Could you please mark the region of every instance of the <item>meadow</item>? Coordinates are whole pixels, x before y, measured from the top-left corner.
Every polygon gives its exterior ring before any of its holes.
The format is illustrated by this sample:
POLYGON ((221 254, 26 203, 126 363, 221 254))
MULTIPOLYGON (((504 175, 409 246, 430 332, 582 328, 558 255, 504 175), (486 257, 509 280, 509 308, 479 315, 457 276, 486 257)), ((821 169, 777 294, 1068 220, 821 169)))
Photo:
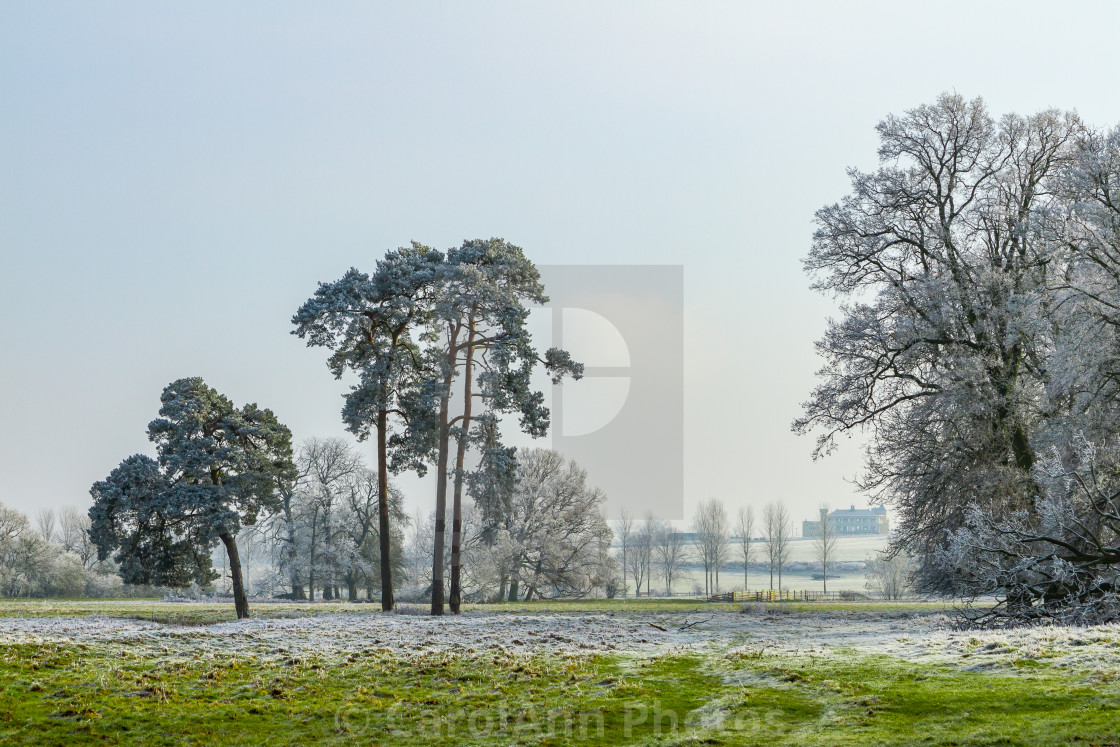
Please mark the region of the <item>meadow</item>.
POLYGON ((463 616, 431 619, 414 607, 387 614, 361 604, 258 604, 251 620, 233 621, 228 605, 154 601, 0 601, 0 741, 6 744, 544 744, 1116 744, 1120 738, 1120 626, 981 632, 955 631, 942 604, 777 604, 748 608, 673 600, 572 602, 470 607, 463 616))

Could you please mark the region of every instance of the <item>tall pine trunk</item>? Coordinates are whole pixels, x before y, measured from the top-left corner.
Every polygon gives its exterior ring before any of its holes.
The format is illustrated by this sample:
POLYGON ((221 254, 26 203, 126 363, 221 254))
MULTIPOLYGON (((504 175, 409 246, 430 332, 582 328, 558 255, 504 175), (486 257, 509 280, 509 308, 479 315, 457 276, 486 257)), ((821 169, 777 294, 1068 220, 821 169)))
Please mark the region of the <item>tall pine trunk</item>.
POLYGON ((391 539, 389 521, 388 473, 387 460, 387 410, 379 410, 377 428, 378 490, 379 541, 381 572, 381 605, 383 611, 391 611, 394 606, 391 560, 391 539))
POLYGON ((309 563, 308 598, 312 603, 315 599, 315 557, 316 537, 317 523, 317 512, 312 515, 312 527, 309 563))
POLYGON ((456 469, 454 481, 452 541, 451 554, 451 579, 449 604, 452 614, 459 614, 461 603, 461 560, 462 524, 462 493, 465 458, 471 422, 473 394, 472 390, 474 345, 475 336, 473 314, 468 321, 469 336, 467 341, 464 376, 464 405, 461 427, 461 434, 457 440, 456 469))
POLYGON ((227 531, 219 535, 225 547, 228 558, 233 590, 236 614, 238 619, 250 618, 249 608, 243 582, 241 565, 237 546, 233 537, 227 531))
POLYGON ((437 460, 437 475, 432 582, 431 615, 440 615, 444 614, 444 558, 447 504, 447 480, 450 430, 449 425, 449 402, 458 350, 456 345, 458 330, 453 329, 449 341, 447 365, 441 393, 439 432, 439 442, 437 460))

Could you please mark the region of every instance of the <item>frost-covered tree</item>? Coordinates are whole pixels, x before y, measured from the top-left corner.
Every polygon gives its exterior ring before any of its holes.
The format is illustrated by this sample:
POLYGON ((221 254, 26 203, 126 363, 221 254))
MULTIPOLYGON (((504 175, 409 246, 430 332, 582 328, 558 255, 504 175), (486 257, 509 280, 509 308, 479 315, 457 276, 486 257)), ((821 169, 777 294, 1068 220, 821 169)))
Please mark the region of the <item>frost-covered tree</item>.
POLYGON ((894 505, 898 516, 896 544, 918 554, 926 588, 945 588, 946 576, 928 562, 952 530, 962 526, 968 506, 977 504, 994 512, 1028 509, 1040 493, 1032 475, 1042 433, 1055 405, 1045 394, 1053 373, 1047 359, 1055 332, 1053 287, 1064 283, 1065 263, 1052 223, 1054 212, 1062 212, 1056 179, 1073 160, 1084 128, 1075 115, 1052 111, 993 119, 982 102, 947 94, 935 101, 878 124, 880 167, 870 172, 850 171, 851 191, 843 200, 816 212, 817 228, 805 266, 817 289, 842 299, 841 311, 816 346, 826 364, 794 430, 819 433, 814 455, 828 454, 841 434, 864 431, 869 435, 863 490, 894 505))
POLYGON ((25 575, 21 561, 27 553, 26 545, 32 531, 26 516, 16 510, 0 505, 0 593, 9 596, 16 596, 26 589, 25 575))
POLYGON ((91 536, 103 561, 113 554, 125 583, 143 583, 182 587, 194 582, 205 583, 215 578, 209 554, 220 540, 227 553, 238 619, 250 615, 235 537, 242 526, 254 524, 259 516, 277 508, 276 480, 293 478, 291 435, 270 410, 250 404, 240 408, 196 377, 180 379, 166 386, 161 396, 160 417, 148 425, 148 437, 157 446, 158 462, 142 455, 129 456, 103 481, 96 482, 90 490, 95 503, 90 510, 91 536))
POLYGON ((666 584, 666 594, 672 596, 672 581, 679 577, 688 559, 688 554, 683 534, 666 521, 658 521, 653 536, 653 552, 657 565, 666 584))
POLYGON ((1045 492, 1032 511, 1020 510, 997 516, 973 505, 964 525, 953 533, 939 560, 968 597, 997 597, 997 605, 965 610, 966 619, 975 624, 998 625, 1045 621, 1069 624, 1093 624, 1120 620, 1120 449, 1114 444, 1104 449, 1078 435, 1071 453, 1066 456, 1056 447, 1041 458, 1036 470, 1045 492))
POLYGON ((609 552, 612 532, 600 512, 605 496, 600 490, 587 484, 587 472, 555 451, 540 449, 521 449, 517 457, 517 482, 513 493, 510 511, 488 545, 483 545, 475 534, 470 544, 485 548, 495 573, 494 585, 508 584, 505 596, 510 601, 547 597, 580 597, 605 586, 618 570, 609 552))
POLYGON ((628 558, 628 565, 631 576, 634 580, 636 598, 641 596, 643 581, 647 586, 647 596, 651 571, 652 548, 654 520, 647 516, 643 522, 633 524, 631 539, 631 548, 628 558))
POLYGON ((621 574, 622 572, 621 585, 622 598, 627 596, 627 584, 628 556, 632 547, 635 529, 634 518, 626 509, 622 509, 615 524, 615 532, 619 541, 621 574))
POLYGON ((792 530, 788 509, 783 503, 776 501, 770 503, 764 508, 762 521, 763 527, 767 560, 769 564, 770 580, 770 590, 774 591, 774 579, 776 570, 779 592, 782 588, 781 579, 784 566, 788 561, 791 549, 792 530))
POLYGON ((447 252, 432 309, 431 358, 439 368, 439 400, 436 469, 437 477, 435 550, 433 556, 432 614, 442 614, 444 600, 442 554, 444 539, 448 479, 453 478, 450 591, 448 601, 452 613, 458 613, 461 600, 462 518, 464 485, 467 478, 466 453, 472 443, 485 443, 493 454, 495 429, 486 430, 487 421, 477 422, 476 400, 490 419, 502 413, 518 413, 521 430, 534 437, 544 436, 549 424, 549 412, 542 393, 531 388, 531 376, 536 365, 543 365, 555 384, 565 375, 581 376, 583 367, 573 362, 566 352, 553 348, 539 356, 526 326, 531 305, 548 302, 536 268, 520 248, 496 237, 486 240, 470 240, 447 252), (460 377, 461 412, 452 414, 455 378, 460 377), (451 440, 455 442, 454 474, 449 473, 451 440))
POLYGON ((705 594, 718 593, 718 576, 720 568, 727 561, 728 555, 730 535, 728 517, 722 501, 713 498, 701 503, 693 519, 693 529, 697 539, 699 556, 705 572, 705 594))
POLYGON ((348 429, 364 440, 373 430, 377 443, 377 471, 380 494, 378 512, 379 559, 383 611, 393 608, 389 472, 410 468, 422 473, 434 443, 433 412, 433 374, 417 345, 415 334, 426 322, 431 311, 431 295, 443 271, 443 254, 415 242, 411 246, 394 250, 379 261, 372 276, 352 268, 339 281, 321 284, 316 292, 293 316, 294 334, 307 339, 309 346, 325 347, 333 351, 327 364, 337 379, 347 371, 357 372, 359 380, 346 397, 342 415, 348 429), (408 424, 407 436, 393 431, 395 420, 408 424))
POLYGON ((342 546, 347 530, 347 518, 343 512, 343 498, 348 486, 362 469, 361 458, 354 448, 340 438, 320 439, 311 438, 301 445, 297 462, 301 465, 300 472, 308 475, 301 485, 304 517, 303 528, 308 534, 308 581, 310 599, 314 599, 317 578, 325 599, 339 598, 338 587, 348 553, 342 546))
POLYGON ((972 623, 993 625, 1044 620, 1081 623, 1114 620, 1120 615, 1116 599, 1117 529, 1115 505, 1118 436, 1120 427, 1120 257, 1120 128, 1109 131, 1081 131, 1073 154, 1047 185, 1053 195, 1049 209, 1037 217, 1036 235, 1050 243, 1051 280, 1046 304, 1035 307, 1052 340, 1041 365, 1047 373, 1045 394, 1037 406, 1044 420, 1032 439, 1039 457, 1030 472, 1038 488, 1028 499, 1012 505, 995 505, 980 499, 969 504, 963 525, 953 531, 938 558, 943 571, 963 594, 997 597, 995 607, 966 612, 972 623))
POLYGON ((736 530, 739 536, 739 549, 744 565, 744 590, 749 590, 749 566, 753 556, 753 539, 755 531, 755 516, 752 506, 747 506, 738 508, 736 530))
POLYGON ((831 514, 826 503, 820 510, 819 531, 813 539, 813 549, 814 557, 821 566, 822 570, 822 590, 827 594, 827 581, 829 568, 836 560, 838 537, 834 519, 831 514))
POLYGON ((60 542, 64 551, 75 554, 86 569, 91 569, 97 558, 97 550, 90 537, 89 532, 91 526, 88 514, 72 506, 64 506, 59 515, 59 526, 60 542))
POLYGON ((64 507, 58 514, 58 531, 50 533, 58 542, 45 540, 41 524, 33 530, 26 516, 16 510, 0 505, 0 596, 44 597, 49 596, 100 596, 108 592, 119 595, 119 583, 113 586, 103 574, 110 569, 94 566, 88 549, 93 545, 84 531, 79 533, 77 529, 82 527, 84 516, 71 507, 64 507))
POLYGON ((910 556, 903 551, 891 552, 879 552, 867 561, 865 588, 886 600, 897 600, 902 598, 910 588, 913 572, 913 566, 910 556))
POLYGON ((55 541, 57 518, 55 511, 51 508, 44 508, 39 510, 36 516, 36 528, 41 538, 48 543, 55 541))
MULTIPOLYGON (((379 591, 384 579, 381 571, 379 507, 380 485, 377 473, 362 466, 349 477, 344 486, 344 500, 341 507, 343 532, 340 555, 345 560, 344 575, 350 601, 356 599, 359 585, 365 587, 367 598, 372 599, 375 588, 379 591)), ((402 552, 403 542, 403 529, 409 519, 403 509, 404 498, 400 491, 391 484, 388 489, 390 514, 390 538, 392 564, 391 572, 395 587, 404 574, 405 568, 402 552)))

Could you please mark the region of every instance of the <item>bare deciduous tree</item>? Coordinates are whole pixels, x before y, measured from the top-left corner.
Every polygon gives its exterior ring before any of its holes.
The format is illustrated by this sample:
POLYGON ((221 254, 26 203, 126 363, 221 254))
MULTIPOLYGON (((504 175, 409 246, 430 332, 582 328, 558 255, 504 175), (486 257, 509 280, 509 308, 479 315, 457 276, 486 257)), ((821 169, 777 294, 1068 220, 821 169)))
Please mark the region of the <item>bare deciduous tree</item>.
POLYGON ((884 552, 877 555, 867 562, 866 573, 866 588, 888 600, 897 600, 903 597, 908 589, 912 572, 912 565, 910 556, 902 552, 892 554, 884 552))
POLYGON ((59 530, 60 540, 64 551, 73 553, 79 558, 84 568, 89 569, 93 567, 97 559, 97 550, 90 537, 89 532, 91 524, 88 514, 71 506, 65 506, 59 514, 59 530))
POLYGON ((687 552, 682 533, 666 521, 662 521, 657 523, 653 536, 653 549, 659 569, 666 584, 666 593, 671 597, 673 580, 678 577, 687 559, 687 552))
POLYGON ((1044 412, 1058 414, 1083 398, 1077 389, 1046 403, 1060 359, 1050 360, 1050 348, 1061 327, 1044 317, 1063 306, 1058 288, 1073 278, 1063 246, 1078 244, 1060 237, 1060 223, 1069 211, 1056 203, 1057 177, 1074 156, 1085 129, 1075 114, 1052 111, 994 119, 981 101, 945 93, 935 102, 886 119, 878 125, 880 166, 870 173, 851 171, 851 193, 817 212, 812 249, 804 263, 816 289, 842 297, 842 311, 817 345, 826 362, 796 430, 819 433, 815 455, 829 454, 838 435, 870 428, 863 490, 898 507, 897 543, 913 549, 923 566, 925 586, 948 591, 945 575, 929 562, 950 531, 962 526, 967 508, 978 496, 1002 513, 1028 507, 1040 492, 1032 476, 1044 412))
POLYGON ((736 530, 739 535, 739 547, 744 566, 744 590, 749 590, 749 567, 753 554, 753 538, 755 530, 755 518, 753 509, 750 505, 738 509, 736 530))
POLYGON ((781 581, 783 568, 789 557, 790 552, 791 528, 788 510, 783 503, 775 501, 766 506, 763 513, 763 526, 765 533, 766 550, 770 573, 770 589, 774 591, 774 576, 776 570, 779 592, 782 587, 781 581))
POLYGON ((826 504, 820 509, 820 524, 819 533, 814 537, 813 546, 815 559, 822 565, 822 590, 827 594, 827 582, 829 567, 835 560, 837 549, 837 536, 835 522, 829 511, 828 505, 826 504))
POLYGON ((701 503, 693 519, 693 528, 697 538, 698 550, 705 574, 705 594, 712 594, 718 592, 718 575, 720 569, 727 559, 729 540, 729 527, 727 515, 722 501, 713 498, 701 503))
POLYGON ((651 572, 650 562, 652 551, 652 537, 653 521, 651 517, 647 517, 645 521, 636 525, 633 531, 632 546, 629 559, 629 568, 635 583, 635 597, 640 597, 642 585, 645 581, 648 591, 649 581, 649 576, 651 572))
POLYGON ((40 537, 47 542, 53 542, 55 539, 56 515, 53 509, 49 508, 44 508, 39 510, 36 516, 36 528, 40 537))
POLYGON ((626 598, 627 592, 628 554, 632 546, 634 535, 634 517, 625 509, 621 509, 616 526, 616 532, 619 540, 621 555, 622 581, 622 597, 626 598))

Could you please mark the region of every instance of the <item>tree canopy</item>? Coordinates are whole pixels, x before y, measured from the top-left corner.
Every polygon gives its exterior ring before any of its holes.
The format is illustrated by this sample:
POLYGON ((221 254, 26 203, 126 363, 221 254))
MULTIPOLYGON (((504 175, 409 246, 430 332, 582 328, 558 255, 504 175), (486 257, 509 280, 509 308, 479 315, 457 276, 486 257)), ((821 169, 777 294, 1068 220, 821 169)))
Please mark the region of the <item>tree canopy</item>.
POLYGON ((159 417, 148 425, 148 438, 156 445, 158 461, 140 454, 127 458, 104 480, 92 485, 91 534, 102 560, 114 553, 126 582, 181 586, 194 582, 205 583, 215 578, 209 555, 220 539, 229 556, 238 617, 248 616, 247 600, 242 582, 235 537, 243 525, 253 525, 261 514, 278 508, 277 483, 294 477, 290 431, 268 410, 251 403, 240 408, 196 377, 176 380, 163 389, 159 417))

